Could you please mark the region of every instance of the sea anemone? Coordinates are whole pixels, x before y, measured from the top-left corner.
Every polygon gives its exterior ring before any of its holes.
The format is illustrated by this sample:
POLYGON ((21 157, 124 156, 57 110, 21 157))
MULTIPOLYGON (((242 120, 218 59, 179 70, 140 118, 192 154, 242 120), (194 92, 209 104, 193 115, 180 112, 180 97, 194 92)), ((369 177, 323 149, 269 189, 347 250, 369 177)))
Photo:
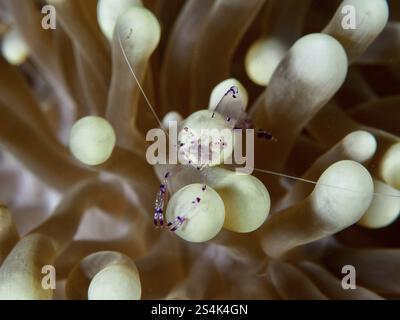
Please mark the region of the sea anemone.
POLYGON ((304 0, 111 0, 0 0, 0 117, 0 299, 388 299, 400 297, 400 252, 398 239, 400 204, 400 138, 399 121, 400 8, 397 0, 344 0, 326 1, 304 0), (238 164, 225 164, 237 146, 238 136, 224 141, 217 135, 226 152, 218 154, 217 161, 200 166, 188 145, 204 128, 254 133, 254 172, 236 172, 238 164), (168 133, 174 121, 178 126, 178 141, 167 140, 169 148, 182 153, 187 163, 150 163, 145 155, 150 144, 145 137, 154 128, 168 133), (355 287, 345 281, 346 270, 354 270, 355 287), (43 19, 55 19, 55 28, 45 28, 43 19))

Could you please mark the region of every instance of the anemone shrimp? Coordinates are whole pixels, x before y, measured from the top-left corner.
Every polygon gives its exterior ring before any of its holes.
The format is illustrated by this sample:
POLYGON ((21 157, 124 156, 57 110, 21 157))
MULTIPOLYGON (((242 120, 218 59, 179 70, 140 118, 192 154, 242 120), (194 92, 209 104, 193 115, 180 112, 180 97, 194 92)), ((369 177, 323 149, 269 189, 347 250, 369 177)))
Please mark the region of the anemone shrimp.
MULTIPOLYGON (((164 212, 168 195, 168 186, 173 174, 178 176, 181 171, 186 170, 181 166, 190 166, 195 169, 198 183, 190 184, 179 191, 175 198, 183 197, 184 198, 193 197, 186 214, 179 214, 173 217, 173 213, 165 213, 174 219, 167 222, 166 226, 170 231, 175 232, 186 222, 200 213, 207 216, 209 221, 212 216, 211 212, 204 213, 204 209, 198 207, 205 202, 212 202, 221 209, 216 211, 215 215, 219 216, 217 220, 212 218, 213 223, 207 227, 211 236, 215 236, 223 225, 224 218, 222 213, 224 205, 218 194, 207 182, 207 176, 204 172, 215 166, 223 164, 230 158, 234 150, 234 145, 238 140, 239 135, 234 135, 234 131, 241 134, 242 130, 249 130, 245 132, 254 135, 251 120, 247 117, 238 87, 232 85, 225 93, 214 110, 202 110, 194 113, 181 123, 176 148, 180 157, 178 167, 166 172, 155 201, 154 226, 159 227, 164 227, 164 212), (204 134, 206 127, 214 132, 206 133, 206 138, 204 134), (228 134, 224 134, 224 130, 228 130, 228 134)), ((259 138, 273 140, 273 135, 267 131, 259 129, 256 134, 259 138)), ((261 200, 269 201, 265 192, 261 200)))

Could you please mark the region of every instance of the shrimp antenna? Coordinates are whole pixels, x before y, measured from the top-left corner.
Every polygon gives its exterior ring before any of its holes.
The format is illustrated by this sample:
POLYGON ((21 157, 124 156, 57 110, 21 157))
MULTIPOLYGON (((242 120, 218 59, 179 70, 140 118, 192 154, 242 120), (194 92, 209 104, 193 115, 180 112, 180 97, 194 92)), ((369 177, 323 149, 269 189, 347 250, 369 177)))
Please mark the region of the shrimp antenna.
MULTIPOLYGON (((326 187, 338 189, 351 192, 362 194, 372 194, 368 192, 364 192, 348 188, 332 185, 319 182, 311 180, 285 174, 272 171, 254 168, 254 171, 277 176, 286 178, 311 184, 315 185, 319 184, 318 185, 326 187)), ((390 194, 384 193, 379 193, 373 192, 372 195, 389 197, 396 198, 400 197, 399 195, 390 194)))
POLYGON ((163 128, 163 125, 154 108, 137 78, 132 66, 130 63, 125 50, 122 44, 120 32, 119 28, 117 31, 118 42, 122 52, 124 58, 128 66, 130 71, 134 78, 138 86, 138 87, 142 94, 145 100, 153 115, 157 121, 160 126, 160 128, 163 128))

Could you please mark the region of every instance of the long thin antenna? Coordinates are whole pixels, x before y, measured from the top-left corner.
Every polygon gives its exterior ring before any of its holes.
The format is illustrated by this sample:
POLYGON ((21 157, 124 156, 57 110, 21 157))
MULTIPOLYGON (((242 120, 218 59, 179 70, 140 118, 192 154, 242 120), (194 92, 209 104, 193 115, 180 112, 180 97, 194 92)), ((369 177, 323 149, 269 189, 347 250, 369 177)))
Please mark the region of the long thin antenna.
POLYGON ((135 80, 143 96, 153 115, 157 121, 160 126, 160 128, 164 128, 163 127, 162 123, 157 114, 141 85, 129 61, 125 51, 122 44, 120 33, 119 29, 117 33, 118 37, 118 42, 125 60, 135 80))
MULTIPOLYGON (((323 183, 311 180, 293 176, 268 170, 254 168, 253 171, 264 173, 277 176, 286 178, 311 184, 316 185, 332 188, 338 189, 351 192, 362 194, 370 194, 372 193, 360 191, 352 189, 323 183)), ((391 197, 395 198, 399 198, 400 196, 392 194, 380 193, 373 192, 372 195, 391 197)))
POLYGON ((304 182, 315 185, 318 183, 315 181, 306 179, 289 175, 272 171, 261 169, 254 168, 253 171, 255 171, 268 174, 273 175, 290 179, 304 182))

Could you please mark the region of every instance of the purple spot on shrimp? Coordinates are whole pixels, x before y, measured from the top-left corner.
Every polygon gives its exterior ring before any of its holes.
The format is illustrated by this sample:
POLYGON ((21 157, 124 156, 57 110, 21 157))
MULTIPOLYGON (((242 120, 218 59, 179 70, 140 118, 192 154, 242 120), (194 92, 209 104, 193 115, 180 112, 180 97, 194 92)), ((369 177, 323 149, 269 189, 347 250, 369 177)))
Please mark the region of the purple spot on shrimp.
POLYGON ((169 226, 171 232, 173 232, 177 230, 183 223, 186 220, 185 217, 179 216, 177 216, 174 220, 173 222, 169 222, 168 224, 168 228, 169 226))
POLYGON ((160 192, 164 194, 165 192, 166 194, 166 186, 163 184, 161 184, 160 187, 160 192))
POLYGON ((196 197, 196 201, 198 204, 201 200, 199 197, 196 197))
POLYGON ((225 96, 229 94, 230 92, 232 93, 232 97, 235 98, 238 96, 236 95, 238 92, 238 88, 234 86, 232 86, 225 94, 225 96))
POLYGON ((257 132, 257 137, 260 138, 270 140, 273 138, 272 134, 264 130, 259 129, 257 132))

